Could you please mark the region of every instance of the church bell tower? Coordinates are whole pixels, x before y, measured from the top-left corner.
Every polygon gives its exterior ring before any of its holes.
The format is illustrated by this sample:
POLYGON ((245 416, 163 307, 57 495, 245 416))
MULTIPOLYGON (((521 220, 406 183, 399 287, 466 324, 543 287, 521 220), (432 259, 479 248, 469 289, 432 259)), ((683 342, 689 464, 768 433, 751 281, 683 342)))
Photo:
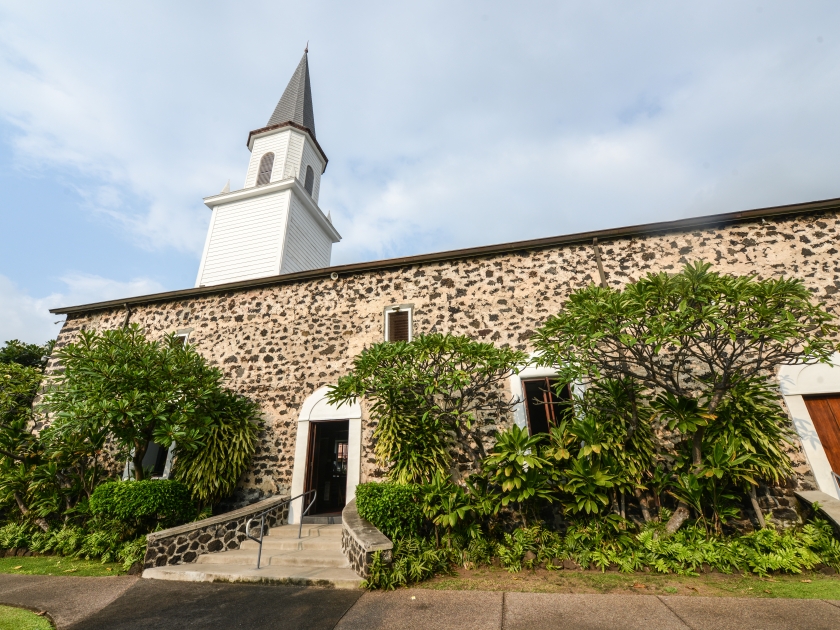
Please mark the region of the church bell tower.
POLYGON ((231 192, 228 185, 220 194, 203 199, 213 212, 195 286, 207 286, 329 267, 332 247, 341 237, 318 205, 321 176, 325 171, 328 160, 316 138, 307 49, 266 126, 250 132, 247 144, 251 154, 243 188, 231 192))

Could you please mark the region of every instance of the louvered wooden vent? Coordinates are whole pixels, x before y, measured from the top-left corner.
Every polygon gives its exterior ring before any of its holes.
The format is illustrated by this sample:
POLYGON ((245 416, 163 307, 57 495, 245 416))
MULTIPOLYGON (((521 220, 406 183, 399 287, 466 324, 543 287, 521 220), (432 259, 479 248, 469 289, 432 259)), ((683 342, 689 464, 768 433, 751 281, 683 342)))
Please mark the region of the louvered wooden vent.
POLYGON ((263 155, 260 162, 258 178, 256 184, 258 186, 264 185, 270 183, 272 171, 273 168, 274 154, 270 152, 263 155))
POLYGON ((314 174, 313 170, 311 166, 307 166, 306 170, 305 181, 304 187, 311 197, 313 193, 314 179, 314 174))
POLYGON ((392 342, 401 341, 409 341, 409 310, 393 311, 387 313, 388 321, 388 341, 392 342))

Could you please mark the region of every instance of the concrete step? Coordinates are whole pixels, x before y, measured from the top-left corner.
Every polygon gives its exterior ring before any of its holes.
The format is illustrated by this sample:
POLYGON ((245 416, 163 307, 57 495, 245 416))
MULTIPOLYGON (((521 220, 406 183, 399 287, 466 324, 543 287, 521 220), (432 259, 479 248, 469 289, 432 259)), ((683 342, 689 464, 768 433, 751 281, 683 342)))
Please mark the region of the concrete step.
POLYGON ((342 518, 340 514, 339 515, 323 516, 304 516, 302 520, 304 525, 309 524, 342 524, 342 518))
POLYGON ((296 567, 273 565, 263 565, 258 571, 254 566, 199 564, 185 564, 146 569, 143 573, 143 578, 179 581, 212 582, 244 582, 328 587, 344 589, 360 589, 362 580, 351 568, 315 567, 296 567))
MULTIPOLYGON (((316 550, 294 550, 290 551, 270 550, 264 548, 261 557, 261 565, 324 567, 340 568, 349 566, 347 559, 340 549, 316 550)), ((218 553, 203 554, 197 560, 197 564, 215 564, 238 565, 255 567, 257 560, 257 549, 241 549, 218 553)))
MULTIPOLYGON (((340 548, 340 540, 338 544, 336 538, 332 536, 309 538, 274 537, 270 536, 266 536, 263 540, 263 548, 264 552, 269 549, 274 550, 289 551, 303 549, 319 549, 323 550, 340 548)), ((250 540, 241 542, 240 549, 245 549, 256 550, 260 546, 257 542, 250 540)))
MULTIPOLYGON (((310 539, 317 537, 334 537, 340 541, 342 530, 342 524, 332 525, 310 525, 304 524, 301 530, 301 537, 310 539)), ((270 528, 267 536, 275 538, 298 538, 299 525, 285 525, 278 527, 270 528)))
POLYGON ((249 540, 243 541, 240 549, 217 553, 210 553, 199 556, 195 564, 158 567, 146 570, 143 576, 152 579, 203 581, 237 581, 332 586, 338 588, 358 588, 362 579, 350 568, 348 560, 341 550, 342 525, 333 525, 303 525, 302 538, 298 538, 298 525, 290 525, 274 528, 264 537, 261 558, 261 569, 256 569, 257 555, 260 544, 249 540))

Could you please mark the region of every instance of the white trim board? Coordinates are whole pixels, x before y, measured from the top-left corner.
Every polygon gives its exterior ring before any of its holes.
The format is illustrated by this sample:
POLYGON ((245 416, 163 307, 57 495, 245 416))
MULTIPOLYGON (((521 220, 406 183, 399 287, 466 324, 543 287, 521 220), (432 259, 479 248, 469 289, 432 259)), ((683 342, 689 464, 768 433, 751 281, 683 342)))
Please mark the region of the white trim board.
MULTIPOLYGON (((355 497, 355 490, 360 481, 361 462, 362 414, 359 402, 339 406, 331 405, 326 400, 328 386, 323 386, 311 394, 302 404, 298 420, 292 482, 291 496, 297 496, 303 493, 306 474, 308 444, 309 440, 309 426, 311 421, 348 421, 348 462, 346 496, 348 502, 355 497)), ((302 509, 298 500, 290 506, 288 523, 299 523, 299 513, 302 509)))

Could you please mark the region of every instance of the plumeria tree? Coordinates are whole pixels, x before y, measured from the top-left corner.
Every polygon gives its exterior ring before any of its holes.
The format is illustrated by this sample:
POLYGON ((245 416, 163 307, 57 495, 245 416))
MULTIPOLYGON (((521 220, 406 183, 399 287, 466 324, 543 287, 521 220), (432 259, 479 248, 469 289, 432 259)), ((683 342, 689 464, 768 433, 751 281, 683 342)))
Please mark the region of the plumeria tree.
MULTIPOLYGON (((813 296, 801 280, 789 278, 762 279, 754 274, 739 276, 717 273, 709 263, 686 264, 678 274, 652 273, 620 289, 591 286, 573 293, 562 311, 549 319, 536 335, 535 344, 541 352, 541 363, 557 367, 568 381, 579 379, 594 381, 606 379, 640 385, 654 399, 651 404, 663 421, 689 441, 692 474, 705 476, 704 451, 707 431, 720 436, 729 415, 720 410, 738 391, 753 391, 757 385, 766 384, 778 365, 818 361, 826 363, 838 347, 835 319, 813 296)), ((628 406, 635 417, 639 403, 631 398, 628 406)))
POLYGON ((372 419, 376 421, 374 451, 380 464, 388 467, 392 479, 403 483, 430 481, 439 471, 448 473, 453 449, 463 454, 474 470, 480 469, 481 463, 487 456, 488 426, 504 422, 516 401, 505 393, 505 380, 528 360, 526 353, 473 340, 465 336, 433 334, 416 336, 411 342, 384 342, 373 345, 355 358, 352 373, 342 377, 327 397, 334 405, 362 398, 367 401, 372 419))

